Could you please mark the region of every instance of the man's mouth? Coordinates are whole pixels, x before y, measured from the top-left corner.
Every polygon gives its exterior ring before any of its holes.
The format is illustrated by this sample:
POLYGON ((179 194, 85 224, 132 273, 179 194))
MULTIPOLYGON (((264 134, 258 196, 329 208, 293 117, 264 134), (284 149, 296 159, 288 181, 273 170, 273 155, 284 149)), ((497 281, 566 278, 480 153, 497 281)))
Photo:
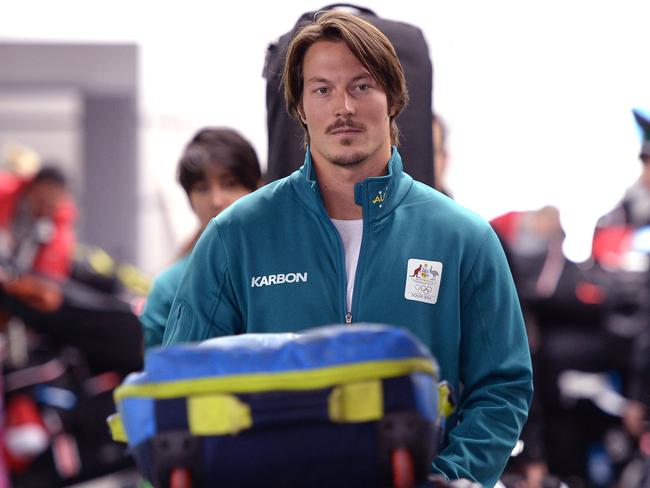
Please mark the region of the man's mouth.
POLYGON ((330 131, 331 136, 332 135, 340 135, 358 133, 362 132, 362 130, 357 128, 348 127, 345 127, 337 129, 330 131))
POLYGON ((327 133, 331 135, 342 135, 360 133, 365 129, 363 125, 350 121, 345 122, 340 120, 328 128, 327 133))

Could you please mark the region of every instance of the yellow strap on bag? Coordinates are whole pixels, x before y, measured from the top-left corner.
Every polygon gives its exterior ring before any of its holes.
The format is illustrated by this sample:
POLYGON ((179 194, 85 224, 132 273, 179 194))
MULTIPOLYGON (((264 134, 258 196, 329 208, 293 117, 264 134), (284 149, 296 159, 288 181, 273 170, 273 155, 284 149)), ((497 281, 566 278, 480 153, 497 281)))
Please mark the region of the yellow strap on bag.
POLYGON ((250 407, 233 395, 223 394, 193 396, 187 399, 187 411, 190 434, 201 436, 236 434, 251 427, 253 423, 250 407))
MULTIPOLYGON (((235 434, 252 426, 252 419, 250 407, 242 402, 236 397, 232 395, 220 394, 216 395, 204 395, 187 398, 187 411, 190 434, 201 436, 235 434)), ((119 413, 114 413, 106 419, 111 432, 112 439, 117 442, 128 442, 128 437, 119 413)))
POLYGON ((344 383, 364 382, 371 378, 390 378, 418 372, 437 376, 437 368, 431 361, 424 358, 409 358, 397 360, 382 360, 343 365, 339 365, 309 370, 242 374, 218 377, 206 377, 187 380, 160 382, 149 384, 128 384, 119 386, 114 393, 115 402, 132 397, 147 397, 157 399, 188 397, 205 394, 232 393, 257 393, 276 390, 286 390, 297 391, 331 387, 344 383))
POLYGON ((328 400, 328 407, 329 417, 333 422, 349 423, 371 421, 375 421, 381 419, 384 413, 382 380, 371 380, 367 381, 345 384, 334 388, 330 394, 328 400))
POLYGON ((128 442, 126 431, 122 422, 121 416, 117 413, 110 415, 107 419, 107 423, 110 429, 111 433, 112 439, 117 442, 128 442))
POLYGON ((451 386, 445 381, 439 382, 438 389, 439 396, 438 405, 438 419, 445 419, 452 415, 455 411, 456 407, 456 402, 453 390, 451 386))

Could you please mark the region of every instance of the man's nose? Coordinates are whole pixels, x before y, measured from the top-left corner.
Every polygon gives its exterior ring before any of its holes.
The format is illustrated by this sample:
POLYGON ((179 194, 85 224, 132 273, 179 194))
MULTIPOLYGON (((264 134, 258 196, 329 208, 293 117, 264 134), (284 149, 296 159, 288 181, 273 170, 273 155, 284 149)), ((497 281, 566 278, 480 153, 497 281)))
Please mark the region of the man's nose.
POLYGON ((354 106, 354 102, 351 96, 347 91, 342 91, 336 98, 335 112, 337 117, 347 117, 354 114, 355 110, 354 106))
POLYGON ((226 205, 226 195, 224 191, 214 188, 211 194, 213 206, 221 211, 226 205))

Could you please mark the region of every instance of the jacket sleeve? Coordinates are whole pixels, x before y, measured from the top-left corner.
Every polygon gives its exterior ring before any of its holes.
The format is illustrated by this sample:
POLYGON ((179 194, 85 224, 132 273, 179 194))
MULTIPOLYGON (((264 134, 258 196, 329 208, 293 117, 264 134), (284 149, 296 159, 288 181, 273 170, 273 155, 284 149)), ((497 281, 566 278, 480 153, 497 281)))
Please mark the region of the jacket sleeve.
POLYGON ((212 220, 196 244, 178 288, 166 326, 163 341, 164 346, 180 343, 201 341, 212 337, 235 334, 243 332, 243 321, 235 296, 230 278, 228 257, 216 224, 212 220))
POLYGON ((432 468, 452 479, 469 478, 489 488, 496 483, 506 464, 527 417, 532 395, 532 371, 529 347, 522 315, 517 295, 503 250, 492 229, 487 229, 468 273, 461 283, 461 309, 460 374, 461 388, 455 426, 450 431, 447 445, 435 460, 432 468))
POLYGON ((170 267, 157 276, 153 283, 153 286, 147 297, 144 309, 140 317, 140 321, 143 331, 145 350, 162 345, 165 328, 176 292, 178 284, 178 279, 173 280, 176 275, 171 274, 172 268, 170 267))

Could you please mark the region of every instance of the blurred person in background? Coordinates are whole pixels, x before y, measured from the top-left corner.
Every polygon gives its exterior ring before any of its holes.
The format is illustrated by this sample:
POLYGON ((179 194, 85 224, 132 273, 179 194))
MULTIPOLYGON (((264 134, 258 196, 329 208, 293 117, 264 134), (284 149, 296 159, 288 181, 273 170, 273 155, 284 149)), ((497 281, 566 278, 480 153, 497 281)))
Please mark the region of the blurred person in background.
POLYGON ((511 211, 492 219, 490 222, 502 241, 510 260, 511 267, 516 268, 515 280, 518 286, 519 291, 527 296, 549 297, 555 291, 565 264, 565 258, 562 248, 565 237, 565 232, 561 224, 559 209, 551 205, 547 205, 538 209, 521 211, 511 211))
POLYGON ((626 191, 622 199, 613 209, 598 220, 596 228, 596 233, 603 228, 617 226, 631 226, 637 228, 650 225, 650 117, 635 109, 633 114, 642 134, 641 147, 639 157, 641 164, 641 172, 638 178, 626 191))
POLYGON ((546 299, 555 293, 564 269, 565 260, 562 250, 565 233, 561 225, 559 211, 555 206, 545 206, 536 210, 511 211, 494 218, 490 222, 500 239, 507 257, 517 288, 524 315, 531 354, 536 386, 527 422, 522 432, 523 450, 517 456, 512 458, 506 470, 505 481, 510 477, 520 477, 524 479, 528 488, 542 488, 549 478, 549 470, 546 460, 546 449, 544 437, 545 424, 539 390, 537 386, 541 375, 539 360, 539 353, 541 345, 541 332, 536 310, 532 303, 546 299))
POLYGON ((14 267, 12 271, 18 273, 35 272, 45 276, 59 280, 68 278, 73 258, 75 243, 74 225, 77 213, 75 205, 66 187, 66 179, 62 171, 53 165, 44 165, 34 176, 25 176, 20 172, 0 172, 0 252, 5 266, 14 267))
MULTIPOLYGON (((634 273, 627 273, 621 269, 605 272, 591 261, 576 263, 566 258, 562 249, 565 233, 561 224, 559 210, 551 205, 536 210, 507 212, 491 221, 505 248, 517 287, 524 312, 533 361, 536 388, 528 421, 523 431, 524 451, 511 461, 509 468, 525 475, 529 486, 538 487, 548 472, 567 480, 578 479, 594 482, 598 481, 594 463, 599 463, 607 472, 606 463, 614 463, 613 459, 593 461, 610 432, 618 432, 623 425, 633 438, 641 436, 646 409, 637 398, 648 397, 647 352, 643 353, 637 345, 643 343, 644 326, 646 350, 648 320, 647 309, 640 305, 644 293, 634 273), (630 399, 621 402, 619 412, 605 411, 588 399, 605 396, 589 379, 610 375, 621 383, 612 382, 608 396, 623 395, 630 399), (568 377, 580 378, 582 390, 566 387, 568 377), (635 389, 636 377, 645 385, 635 389), (647 361, 636 361, 642 357, 647 361)), ((617 230, 627 228, 623 219, 613 226, 616 236, 624 235, 617 230)), ((623 206, 619 206, 611 215, 624 216, 623 206)), ((603 226, 597 232, 607 232, 613 227, 603 226)), ((617 475, 615 469, 611 468, 611 479, 617 475)))
MULTIPOLYGON (((458 411, 448 419, 445 441, 430 469, 452 480, 467 478, 493 487, 504 467, 526 417, 532 392, 530 357, 517 296, 502 248, 489 224, 424 183, 416 182, 403 170, 396 119, 409 99, 403 70, 391 41, 368 22, 346 12, 328 11, 304 26, 289 45, 283 76, 287 109, 303 127, 306 146, 304 165, 288 177, 274 182, 236 203, 212 221, 196 244, 172 307, 164 338, 165 345, 240 333, 295 332, 324 324, 376 322, 405 327, 426 344, 440 365, 441 376, 459 393, 458 411)), ((421 129, 431 137, 431 123, 421 129)), ((432 165, 431 155, 422 162, 432 165)))
MULTIPOLYGON (((13 358, 25 359, 28 341, 22 322, 16 323, 11 320, 17 302, 22 301, 29 306, 41 307, 49 311, 59 307, 62 299, 57 285, 69 276, 73 258, 75 242, 74 224, 76 217, 76 208, 67 190, 65 176, 56 166, 46 163, 42 166, 39 154, 24 145, 12 144, 7 152, 3 167, 0 171, 0 335, 2 343, 1 359, 3 372, 2 385, 4 389, 5 373, 13 368, 13 358)), ((15 420, 15 402, 7 390, 2 395, 7 402, 7 409, 2 419, 2 460, 13 470, 32 459, 32 455, 42 452, 47 446, 45 428, 37 427, 32 432, 32 445, 13 430, 6 427, 15 420), (16 447, 14 452, 7 446, 16 447)), ((33 407, 31 399, 23 397, 28 404, 33 407)))
POLYGON ((597 221, 592 243, 592 256, 596 264, 602 268, 604 275, 616 286, 615 301, 613 305, 616 321, 612 320, 613 325, 627 324, 619 333, 629 328, 631 344, 626 356, 631 364, 631 379, 626 393, 629 398, 622 419, 627 430, 633 437, 645 439, 646 445, 650 436, 650 429, 648 425, 650 405, 650 248, 648 244, 650 233, 650 116, 648 112, 633 108, 632 112, 641 135, 639 157, 641 164, 640 175, 626 190, 622 199, 616 206, 597 221))
POLYGON ((209 221, 238 199, 258 188, 261 177, 259 162, 254 149, 249 142, 234 130, 226 128, 204 128, 197 132, 186 146, 178 164, 178 180, 187 195, 191 207, 199 222, 199 227, 189 242, 183 246, 178 259, 155 278, 152 290, 149 294, 140 320, 143 328, 145 349, 160 345, 164 334, 165 326, 176 290, 187 264, 192 249, 209 221))
MULTIPOLYGON (((632 112, 641 134, 641 145, 639 153, 641 168, 639 177, 626 190, 622 199, 613 209, 598 220, 594 233, 592 245, 592 255, 596 263, 603 268, 608 276, 645 274, 645 287, 641 284, 641 295, 629 301, 641 308, 640 312, 647 316, 645 337, 638 337, 637 343, 650 343, 650 248, 648 244, 650 233, 650 116, 648 112, 633 108, 632 112)), ((650 371, 650 359, 638 366, 645 371, 644 388, 635 388, 645 395, 644 401, 650 405, 650 383, 646 380, 650 371)), ((641 354, 646 357, 650 356, 649 351, 641 354)), ((634 431, 640 430, 638 426, 629 430, 634 431)), ((650 345, 646 345, 646 351, 650 350, 650 345)), ((639 418, 638 414, 633 417, 639 418)))
POLYGON ((141 326, 125 296, 96 290, 75 278, 75 249, 77 245, 74 229, 76 207, 68 190, 64 174, 54 164, 42 163, 34 152, 14 147, 0 175, 0 340, 3 346, 2 363, 5 406, 3 454, 11 473, 11 485, 17 487, 62 486, 128 467, 131 462, 123 448, 110 441, 104 426, 105 417, 113 411, 112 390, 127 373, 141 369, 142 345, 141 326))
POLYGON ((447 142, 448 136, 448 127, 444 119, 438 113, 432 113, 432 130, 434 153, 434 185, 435 189, 453 199, 452 194, 447 185, 446 178, 447 172, 449 165, 449 155, 447 142))

